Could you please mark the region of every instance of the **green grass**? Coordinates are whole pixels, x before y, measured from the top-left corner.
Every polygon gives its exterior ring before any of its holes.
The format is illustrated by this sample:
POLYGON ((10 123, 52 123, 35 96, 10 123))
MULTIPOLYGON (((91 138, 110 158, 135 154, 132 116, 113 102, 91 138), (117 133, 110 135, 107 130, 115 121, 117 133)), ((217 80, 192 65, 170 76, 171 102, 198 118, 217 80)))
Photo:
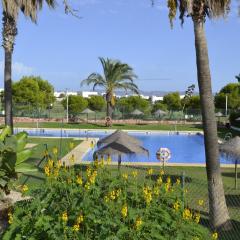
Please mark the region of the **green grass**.
POLYGON ((43 183, 45 178, 45 176, 43 173, 43 167, 45 163, 44 154, 47 145, 49 152, 51 152, 54 147, 57 147, 59 151, 58 154, 58 159, 60 159, 66 155, 70 150, 69 145, 70 142, 74 142, 75 146, 79 144, 82 140, 75 140, 72 138, 63 138, 62 141, 58 138, 38 138, 31 137, 28 139, 28 143, 34 144, 38 144, 36 147, 32 156, 27 162, 35 166, 39 165, 39 170, 38 172, 27 175, 23 175, 19 178, 18 182, 19 184, 23 184, 28 178, 27 183, 30 187, 38 186, 38 185, 43 183))
MULTIPOLYGON (((66 124, 68 123, 54 122, 42 122, 44 123, 39 123, 38 127, 41 128, 67 128, 72 129, 70 128, 81 129, 114 129, 135 130, 156 130, 177 131, 200 131, 202 130, 202 126, 197 124, 176 124, 178 125, 170 124, 113 124, 113 126, 109 128, 104 126, 104 125, 99 124, 83 123, 76 124, 78 123, 72 123, 66 124)), ((36 128, 37 127, 37 123, 32 123, 34 122, 28 123, 24 122, 22 123, 16 123, 14 127, 36 128)))

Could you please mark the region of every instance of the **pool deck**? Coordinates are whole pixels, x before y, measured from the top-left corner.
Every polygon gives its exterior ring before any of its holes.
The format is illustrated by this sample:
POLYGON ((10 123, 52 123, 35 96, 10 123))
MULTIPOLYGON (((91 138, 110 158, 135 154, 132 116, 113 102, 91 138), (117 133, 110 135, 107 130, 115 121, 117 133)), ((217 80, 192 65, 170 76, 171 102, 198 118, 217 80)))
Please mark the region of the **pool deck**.
POLYGON ((95 146, 96 142, 97 144, 98 138, 85 138, 85 140, 83 141, 74 148, 67 154, 61 159, 62 165, 63 163, 67 166, 71 166, 75 164, 79 164, 82 163, 82 160, 87 153, 91 148, 91 142, 93 142, 95 146), (74 161, 72 161, 72 159, 74 156, 74 161))

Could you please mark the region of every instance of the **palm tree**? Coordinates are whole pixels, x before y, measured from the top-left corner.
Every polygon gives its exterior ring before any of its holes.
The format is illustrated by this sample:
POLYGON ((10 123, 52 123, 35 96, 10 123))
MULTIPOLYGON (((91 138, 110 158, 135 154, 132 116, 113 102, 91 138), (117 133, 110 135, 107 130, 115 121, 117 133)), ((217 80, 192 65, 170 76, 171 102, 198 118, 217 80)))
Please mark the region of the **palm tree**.
POLYGON ((105 88, 104 89, 106 94, 105 97, 107 104, 107 111, 106 115, 111 118, 114 105, 115 105, 114 91, 117 89, 122 89, 126 91, 129 90, 137 94, 139 94, 139 92, 138 88, 136 84, 134 84, 134 80, 137 76, 134 74, 133 70, 128 64, 120 62, 121 61, 109 59, 99 58, 100 61, 103 69, 103 75, 97 73, 93 73, 89 75, 86 79, 81 82, 81 85, 87 84, 88 85, 93 84, 93 91, 97 86, 105 88))
POLYGON ((240 83, 240 74, 239 74, 234 77, 237 79, 238 83, 240 83))
POLYGON ((207 42, 205 34, 205 24, 206 16, 209 16, 210 18, 224 16, 226 15, 229 8, 230 0, 168 0, 169 13, 169 17, 172 25, 172 21, 175 17, 178 9, 179 9, 180 17, 183 23, 185 16, 190 16, 193 22, 195 38, 196 58, 200 98, 203 121, 205 147, 206 163, 206 167, 208 182, 209 203, 210 211, 209 210, 211 226, 217 228, 221 226, 230 224, 229 219, 229 215, 226 203, 220 167, 219 157, 218 142, 217 127, 215 117, 214 99, 212 94, 211 79, 208 54, 207 42))
MULTIPOLYGON (((13 124, 12 103, 12 57, 13 49, 14 51, 15 38, 17 34, 17 21, 19 12, 22 12, 25 16, 29 17, 34 22, 36 22, 38 12, 42 7, 44 0, 17 0, 19 1, 13 0, 2 0, 3 14, 3 19, 2 17, 3 25, 2 34, 3 42, 2 47, 3 45, 5 55, 4 78, 4 88, 5 110, 5 124, 11 127, 11 131, 13 132, 13 124)), ((55 7, 55 0, 45 0, 49 7, 55 7)))

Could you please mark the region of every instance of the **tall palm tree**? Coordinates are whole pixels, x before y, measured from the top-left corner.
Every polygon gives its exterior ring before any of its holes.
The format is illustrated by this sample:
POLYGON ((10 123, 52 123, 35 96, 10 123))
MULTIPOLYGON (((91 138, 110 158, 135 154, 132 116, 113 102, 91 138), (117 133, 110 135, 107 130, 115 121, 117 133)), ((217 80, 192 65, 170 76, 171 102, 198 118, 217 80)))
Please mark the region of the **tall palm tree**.
POLYGON ((237 79, 238 83, 240 83, 240 74, 239 74, 234 77, 237 79))
POLYGON ((207 15, 211 18, 223 16, 227 14, 229 8, 230 0, 168 0, 169 16, 171 23, 175 17, 179 8, 180 18, 183 24, 184 16, 190 16, 193 22, 195 38, 196 58, 198 81, 201 105, 202 115, 203 119, 204 137, 206 161, 206 168, 208 181, 208 185, 210 214, 210 220, 212 227, 217 228, 223 225, 230 225, 229 219, 229 215, 226 203, 220 167, 218 144, 217 127, 215 117, 214 99, 213 97, 211 83, 211 78, 208 53, 207 42, 205 34, 205 23, 207 15))
MULTIPOLYGON (((37 19, 37 13, 42 7, 44 0, 2 0, 3 14, 2 22, 3 22, 2 36, 3 40, 2 47, 3 45, 5 55, 4 78, 4 89, 5 111, 5 124, 10 126, 13 133, 13 124, 12 103, 12 57, 13 49, 14 51, 15 38, 17 34, 17 21, 19 13, 22 12, 26 16, 30 18, 35 23, 37 19)), ((45 0, 49 7, 55 7, 55 0, 45 0)))
POLYGON ((81 82, 81 86, 85 84, 89 85, 93 84, 93 90, 97 87, 103 87, 106 93, 105 97, 107 104, 107 111, 106 115, 111 118, 112 116, 113 108, 115 104, 114 91, 117 89, 122 89, 126 91, 129 90, 137 94, 139 94, 139 90, 137 86, 134 82, 134 80, 137 76, 134 74, 133 70, 128 64, 120 62, 121 61, 109 59, 99 58, 100 61, 103 69, 103 75, 102 75, 98 73, 94 73, 90 74, 87 78, 81 82))

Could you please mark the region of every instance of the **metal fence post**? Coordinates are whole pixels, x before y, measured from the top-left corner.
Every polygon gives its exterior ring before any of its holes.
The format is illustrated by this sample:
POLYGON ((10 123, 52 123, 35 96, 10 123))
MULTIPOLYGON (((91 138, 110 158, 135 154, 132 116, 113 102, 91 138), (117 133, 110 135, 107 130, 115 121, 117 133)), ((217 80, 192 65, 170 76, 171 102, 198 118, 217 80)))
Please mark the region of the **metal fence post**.
POLYGON ((185 172, 182 172, 181 178, 181 182, 182 194, 182 205, 184 206, 182 206, 184 209, 185 201, 185 172))

